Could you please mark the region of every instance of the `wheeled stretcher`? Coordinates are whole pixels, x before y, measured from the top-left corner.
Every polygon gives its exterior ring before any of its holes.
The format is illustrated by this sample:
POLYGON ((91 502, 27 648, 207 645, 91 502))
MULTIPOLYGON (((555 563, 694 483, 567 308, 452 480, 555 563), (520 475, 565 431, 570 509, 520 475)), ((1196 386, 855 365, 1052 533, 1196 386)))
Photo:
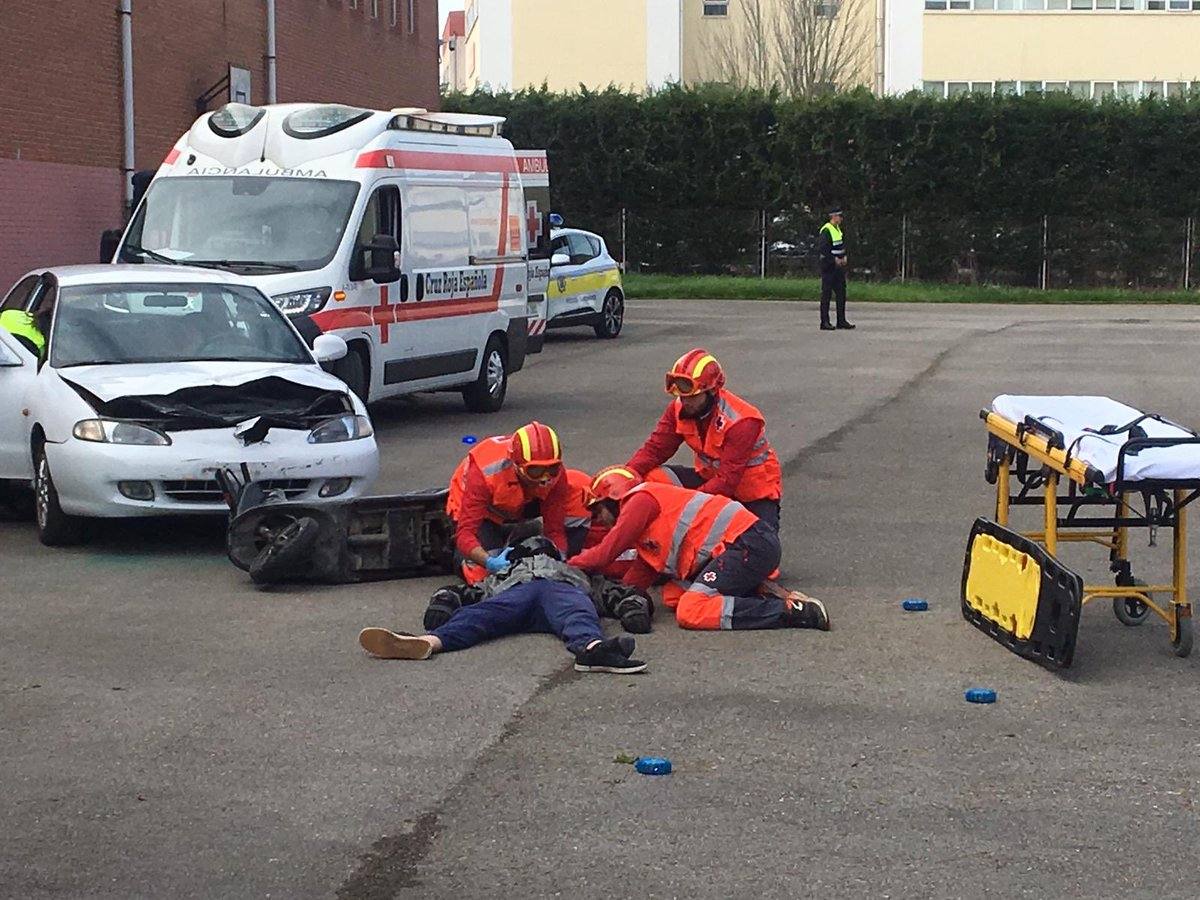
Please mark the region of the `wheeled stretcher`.
POLYGON ((1141 625, 1152 613, 1167 622, 1175 655, 1188 657, 1193 645, 1192 611, 1187 594, 1187 508, 1200 494, 1200 436, 1195 431, 1105 397, 1029 396, 1002 395, 980 413, 989 434, 985 478, 997 488, 994 520, 977 519, 968 542, 962 584, 963 617, 1018 654, 1053 668, 1071 665, 1082 606, 1099 599, 1111 599, 1116 617, 1127 626, 1141 625), (1147 529, 1151 547, 1164 527, 1173 533, 1173 573, 1170 583, 1147 583, 1134 577, 1130 560, 1130 531, 1147 529), (1090 541, 1107 549, 1116 584, 1086 584, 1057 558, 1059 544, 1090 541), (1013 506, 1042 506, 1042 529, 1020 534, 1008 529, 1013 506))

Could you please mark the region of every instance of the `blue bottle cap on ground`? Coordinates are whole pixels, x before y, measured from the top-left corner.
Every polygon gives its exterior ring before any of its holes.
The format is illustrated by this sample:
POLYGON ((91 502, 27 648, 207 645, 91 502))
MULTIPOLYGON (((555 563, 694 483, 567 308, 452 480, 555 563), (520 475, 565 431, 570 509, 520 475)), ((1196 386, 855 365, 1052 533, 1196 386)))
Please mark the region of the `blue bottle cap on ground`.
POLYGON ((462 437, 462 443, 468 445, 477 443, 478 439, 475 435, 466 435, 462 437))
POLYGON ((647 775, 663 775, 671 773, 673 767, 669 759, 657 757, 640 757, 635 760, 635 768, 639 773, 647 775))
POLYGON ((926 611, 929 607, 928 601, 923 599, 915 598, 904 599, 902 603, 903 609, 907 611, 926 611))
POLYGON ((987 704, 994 703, 997 698, 997 694, 995 690, 984 688, 972 688, 965 691, 965 697, 966 701, 972 703, 987 704))

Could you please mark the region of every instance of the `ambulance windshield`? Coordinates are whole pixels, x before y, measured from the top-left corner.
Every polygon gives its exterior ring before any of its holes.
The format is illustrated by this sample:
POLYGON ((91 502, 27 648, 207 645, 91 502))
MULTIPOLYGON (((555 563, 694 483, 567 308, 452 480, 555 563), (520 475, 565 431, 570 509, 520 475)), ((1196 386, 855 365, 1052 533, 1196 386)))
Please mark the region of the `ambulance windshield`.
POLYGON ((175 262, 196 265, 210 265, 250 273, 320 269, 333 258, 346 227, 359 187, 355 182, 289 177, 235 175, 165 178, 154 180, 137 212, 121 250, 120 261, 135 263, 175 262))

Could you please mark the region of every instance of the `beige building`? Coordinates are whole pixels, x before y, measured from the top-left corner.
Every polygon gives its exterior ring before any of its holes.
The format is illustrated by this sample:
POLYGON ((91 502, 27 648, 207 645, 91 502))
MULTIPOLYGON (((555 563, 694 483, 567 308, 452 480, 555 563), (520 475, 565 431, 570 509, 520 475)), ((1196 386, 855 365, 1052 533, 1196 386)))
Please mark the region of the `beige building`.
MULTIPOLYGON (((789 7, 816 2, 826 23, 826 41, 843 40, 852 50, 833 79, 841 88, 863 83, 878 93, 903 93, 917 88, 942 97, 965 93, 1064 91, 1096 99, 1114 93, 1130 95, 1183 93, 1200 78, 1200 0, 467 0, 461 34, 443 42, 442 68, 444 88, 469 91, 481 86, 497 90, 547 85, 551 90, 600 89, 610 85, 640 91, 671 83, 753 80, 753 71, 773 70, 768 80, 776 80, 782 64, 776 25, 789 7), (743 49, 747 67, 741 79, 730 76, 729 47, 743 49), (756 36, 753 23, 756 9, 761 23, 756 36)), ((789 71, 801 68, 793 58, 789 71)))

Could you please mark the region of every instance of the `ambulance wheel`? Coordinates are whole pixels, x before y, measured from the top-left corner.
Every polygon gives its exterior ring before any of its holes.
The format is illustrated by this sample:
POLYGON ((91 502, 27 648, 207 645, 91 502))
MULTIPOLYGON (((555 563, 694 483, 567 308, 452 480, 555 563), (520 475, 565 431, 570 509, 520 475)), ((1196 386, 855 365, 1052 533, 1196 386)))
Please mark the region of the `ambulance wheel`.
POLYGON ((488 413, 497 412, 502 408, 506 393, 508 380, 507 355, 502 340, 494 334, 489 340, 485 348, 479 374, 476 380, 462 391, 466 407, 470 412, 488 413))
POLYGON ((1176 657, 1185 658, 1189 656, 1193 647, 1193 630, 1191 616, 1178 618, 1178 631, 1176 639, 1172 641, 1172 646, 1176 657))
POLYGON ((362 355, 352 346, 346 356, 334 363, 332 367, 332 374, 341 379, 364 403, 368 403, 369 386, 367 380, 366 368, 362 355))
MULTIPOLYGON (((1122 624, 1131 627, 1141 626, 1149 616, 1150 610, 1146 603, 1134 597, 1114 597, 1113 602, 1113 613, 1122 624)), ((1144 586, 1145 582, 1139 579, 1129 578, 1125 579, 1118 579, 1119 586, 1144 586), (1124 580, 1127 584, 1120 584, 1124 580)))
POLYGON ((624 302, 619 291, 611 290, 605 297, 599 319, 593 327, 597 338, 610 339, 616 338, 622 330, 624 313, 624 302))
POLYGON ((84 536, 82 519, 65 514, 61 508, 44 448, 39 446, 35 449, 34 460, 35 473, 34 482, 34 501, 36 525, 40 542, 47 546, 67 546, 80 543, 84 536))

